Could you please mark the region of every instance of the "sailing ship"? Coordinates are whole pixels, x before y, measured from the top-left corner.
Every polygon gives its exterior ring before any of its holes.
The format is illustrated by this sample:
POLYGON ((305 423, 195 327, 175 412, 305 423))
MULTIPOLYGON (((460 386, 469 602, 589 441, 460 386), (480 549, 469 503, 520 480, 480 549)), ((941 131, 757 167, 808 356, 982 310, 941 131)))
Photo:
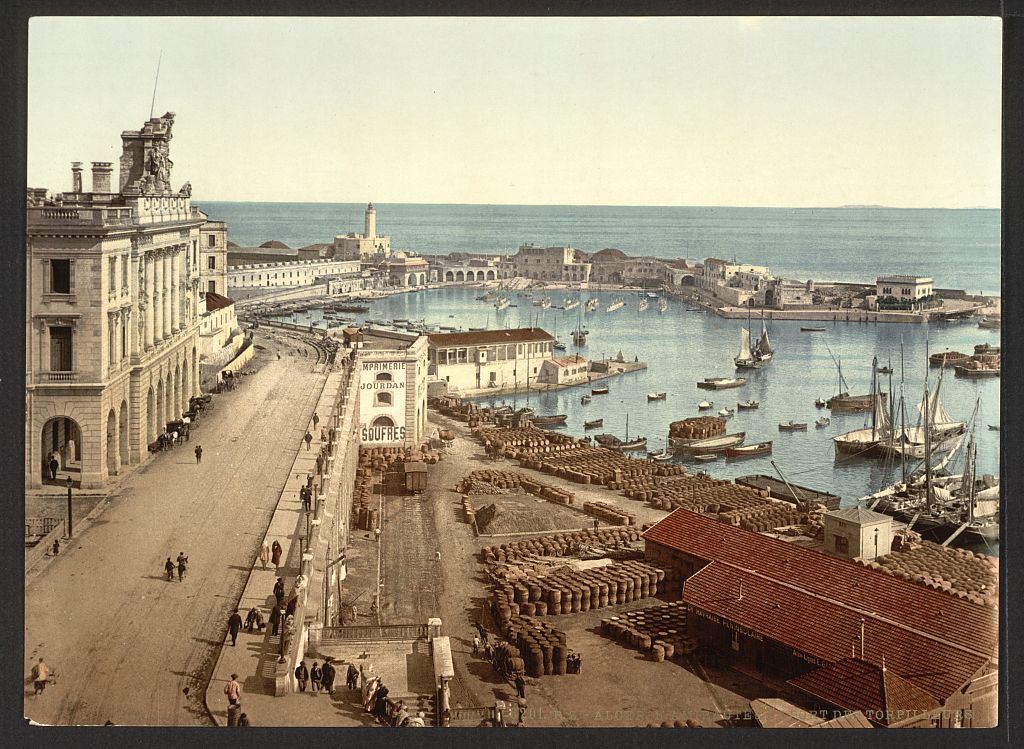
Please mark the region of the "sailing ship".
POLYGON ((579 299, 569 299, 567 298, 563 304, 563 308, 565 311, 569 311, 578 307, 579 307, 580 303, 579 299))
POLYGON ((613 312, 621 308, 625 305, 625 301, 622 298, 614 300, 606 309, 606 312, 613 312))
POLYGON ((767 441, 761 443, 739 447, 725 449, 726 458, 743 458, 769 454, 772 452, 772 441, 767 441))
POLYGON ((574 343, 577 347, 582 346, 586 344, 586 331, 578 328, 572 332, 572 338, 574 343))
POLYGON ((502 311, 506 309, 510 306, 511 302, 507 297, 500 297, 495 303, 495 307, 496 311, 502 311))
POLYGON ((740 330, 740 351, 734 359, 735 366, 739 369, 748 369, 759 368, 772 360, 774 351, 769 340, 767 330, 764 319, 762 317, 762 331, 760 339, 753 346, 751 345, 752 337, 750 326, 750 310, 748 306, 748 327, 740 330))
POLYGON ((601 301, 597 298, 592 298, 587 301, 585 309, 587 313, 591 313, 596 311, 601 301))
MULTIPOLYGON (((833 411, 840 412, 862 412, 871 410, 879 394, 874 391, 866 395, 851 396, 841 369, 841 360, 832 356, 833 360, 837 367, 838 375, 838 394, 834 395, 826 401, 826 407, 833 411)), ((872 365, 872 378, 876 375, 877 357, 874 357, 872 365)), ((881 396, 886 395, 882 392, 881 396)))

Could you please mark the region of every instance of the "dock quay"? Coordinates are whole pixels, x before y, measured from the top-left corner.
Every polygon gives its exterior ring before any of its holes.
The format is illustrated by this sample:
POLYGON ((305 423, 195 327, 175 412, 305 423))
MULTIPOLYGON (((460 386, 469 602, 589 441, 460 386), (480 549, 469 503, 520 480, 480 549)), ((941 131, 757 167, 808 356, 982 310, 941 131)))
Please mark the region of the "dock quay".
POLYGON ((759 490, 766 490, 771 498, 796 504, 798 499, 803 502, 810 504, 823 504, 830 510, 839 509, 841 500, 840 496, 791 483, 787 486, 784 482, 767 475, 758 474, 739 477, 733 480, 736 484, 759 490), (793 495, 794 490, 797 496, 793 495))

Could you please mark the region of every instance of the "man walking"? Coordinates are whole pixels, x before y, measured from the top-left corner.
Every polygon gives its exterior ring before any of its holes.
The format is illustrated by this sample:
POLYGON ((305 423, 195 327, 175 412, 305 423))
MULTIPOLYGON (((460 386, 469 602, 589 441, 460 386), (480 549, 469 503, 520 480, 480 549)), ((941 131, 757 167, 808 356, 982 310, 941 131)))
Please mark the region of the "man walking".
POLYGON ((259 554, 259 558, 261 562, 262 568, 265 570, 270 557, 270 549, 265 539, 262 543, 259 554))
POLYGON ((31 675, 34 685, 34 697, 43 693, 50 674, 50 669, 44 662, 43 658, 39 658, 38 662, 32 669, 31 675))
POLYGON ((231 676, 231 681, 225 686, 224 693, 227 695, 229 706, 234 706, 239 704, 240 698, 241 686, 237 679, 238 679, 238 675, 234 673, 231 676))
POLYGON ((284 587, 283 578, 278 577, 273 590, 276 600, 278 606, 280 606, 284 599, 284 587))
POLYGON ((316 429, 319 423, 319 419, 318 415, 315 411, 312 417, 312 421, 314 429, 315 430, 316 429))
POLYGON ((315 660, 310 670, 311 690, 314 694, 318 694, 321 688, 322 670, 315 660))
POLYGON ((229 618, 228 623, 228 629, 232 642, 232 646, 235 646, 238 633, 242 625, 242 620, 237 609, 235 609, 233 613, 229 618))
POLYGON ((479 635, 474 635, 473 640, 473 654, 474 656, 478 655, 481 645, 481 641, 479 635))
POLYGON ((327 657, 323 665, 322 670, 321 682, 323 690, 328 693, 329 696, 333 696, 334 680, 336 675, 336 671, 331 661, 331 657, 327 657))
POLYGON ((49 467, 50 475, 51 480, 56 480, 57 472, 59 468, 59 463, 54 453, 51 454, 48 466, 49 467))
POLYGON ((355 690, 358 686, 358 679, 359 673, 354 664, 349 664, 347 672, 346 684, 349 690, 355 690))
POLYGON ((307 684, 309 677, 309 672, 303 660, 295 669, 295 676, 298 682, 301 693, 306 691, 307 684))
POLYGON ((271 634, 276 636, 279 631, 279 627, 281 623, 281 611, 279 607, 275 605, 272 609, 270 614, 271 634))
POLYGON ((514 681, 517 697, 521 699, 525 699, 525 681, 521 673, 516 672, 514 681))
POLYGON ((197 465, 201 463, 201 460, 203 451, 201 445, 197 445, 194 451, 197 465))
POLYGON ((177 563, 178 581, 182 582, 187 570, 188 557, 181 551, 176 559, 177 563))
POLYGON ((305 442, 308 450, 310 449, 310 447, 312 439, 312 435, 307 431, 307 432, 304 437, 305 442))
POLYGON ((168 557, 165 564, 165 568, 166 576, 168 581, 172 581, 174 572, 175 566, 170 557, 168 557))

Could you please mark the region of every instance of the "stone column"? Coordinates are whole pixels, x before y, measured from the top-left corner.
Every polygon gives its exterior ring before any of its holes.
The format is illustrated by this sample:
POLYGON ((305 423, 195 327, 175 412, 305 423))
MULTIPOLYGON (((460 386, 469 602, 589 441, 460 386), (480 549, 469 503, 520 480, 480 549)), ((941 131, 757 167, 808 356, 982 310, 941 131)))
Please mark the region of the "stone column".
POLYGON ((158 251, 151 254, 151 262, 153 270, 153 298, 152 302, 153 312, 153 341, 154 345, 163 338, 163 318, 164 296, 163 290, 164 278, 163 262, 158 251))
POLYGON ((162 290, 162 318, 163 322, 162 331, 162 338, 167 339, 171 334, 171 262, 170 253, 165 251, 162 256, 162 275, 163 281, 161 286, 162 290))
POLYGON ((139 261, 144 264, 146 292, 145 329, 145 335, 143 343, 145 350, 151 349, 154 344, 155 318, 156 313, 155 278, 155 270, 151 253, 143 253, 139 261))
POLYGON ((180 252, 179 248, 176 247, 170 251, 170 293, 171 315, 171 332, 174 333, 178 331, 181 326, 179 306, 180 298, 180 272, 179 268, 180 252))

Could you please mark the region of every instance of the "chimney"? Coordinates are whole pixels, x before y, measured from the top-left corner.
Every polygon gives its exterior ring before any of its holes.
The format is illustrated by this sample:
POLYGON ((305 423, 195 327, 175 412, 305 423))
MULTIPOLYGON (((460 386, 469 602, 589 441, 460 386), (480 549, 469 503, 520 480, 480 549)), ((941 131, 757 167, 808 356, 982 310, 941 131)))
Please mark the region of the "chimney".
POLYGON ((113 170, 111 162, 92 162, 92 193, 111 193, 111 175, 113 170))
POLYGON ((82 162, 72 162, 72 178, 73 180, 72 193, 82 193, 82 162))

